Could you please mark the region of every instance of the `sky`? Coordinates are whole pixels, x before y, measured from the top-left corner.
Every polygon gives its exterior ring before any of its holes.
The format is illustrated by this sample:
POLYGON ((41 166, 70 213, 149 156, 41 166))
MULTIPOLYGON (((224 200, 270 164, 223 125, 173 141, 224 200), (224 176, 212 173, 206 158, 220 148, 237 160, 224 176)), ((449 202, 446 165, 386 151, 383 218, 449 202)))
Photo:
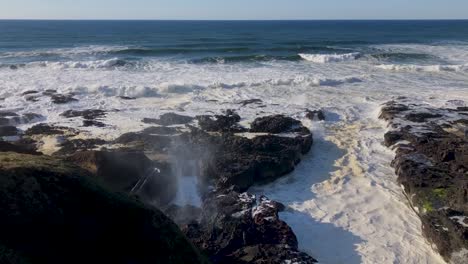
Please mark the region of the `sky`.
POLYGON ((262 20, 301 19, 468 19, 468 0, 0 0, 0 19, 152 19, 203 20, 244 20, 258 19, 262 20))

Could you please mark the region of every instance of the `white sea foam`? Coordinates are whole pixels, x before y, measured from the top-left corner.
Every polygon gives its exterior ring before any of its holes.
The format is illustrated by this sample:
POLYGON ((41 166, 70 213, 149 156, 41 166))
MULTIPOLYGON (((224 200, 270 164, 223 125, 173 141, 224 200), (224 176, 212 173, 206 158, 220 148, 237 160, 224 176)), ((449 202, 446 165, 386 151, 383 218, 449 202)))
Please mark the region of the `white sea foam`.
POLYGON ((405 65, 390 64, 386 65, 379 65, 375 67, 385 70, 396 71, 430 72, 463 72, 468 71, 468 64, 460 65, 405 65))
POLYGON ((316 63, 321 63, 340 62, 354 60, 358 58, 360 54, 361 53, 347 53, 345 54, 299 54, 299 56, 305 60, 316 63))
MULTIPOLYGON (((100 128, 85 128, 91 137, 114 138, 125 132, 141 130, 145 126, 140 120, 146 117, 155 118, 161 114, 173 111, 183 111, 187 115, 219 113, 226 109, 236 109, 246 124, 259 115, 281 113, 300 118, 306 109, 323 109, 327 117, 327 122, 303 122, 314 131, 314 145, 310 154, 303 158, 296 171, 275 183, 253 190, 285 204, 289 209, 280 215, 294 230, 298 238, 300 248, 315 257, 322 263, 443 263, 441 257, 425 242, 418 217, 407 205, 390 163, 394 154, 381 145, 387 125, 375 120, 380 104, 400 95, 437 106, 447 106, 447 101, 461 105, 468 101, 467 73, 460 71, 441 71, 437 74, 427 72, 383 70, 366 60, 357 60, 352 63, 310 63, 306 61, 276 61, 257 64, 193 64, 174 61, 155 60, 145 64, 144 68, 128 70, 124 67, 105 67, 105 62, 90 59, 86 67, 56 65, 44 67, 29 66, 14 70, 0 67, 0 104, 2 110, 22 113, 36 113, 46 117, 44 121, 77 128, 82 125, 82 119, 65 119, 59 114, 72 108, 77 110, 93 108, 111 110, 103 121, 109 126, 100 128), (74 92, 78 101, 71 104, 58 105, 51 103, 48 97, 40 97, 38 102, 27 102, 21 92, 29 90, 43 91, 47 89, 56 89, 61 93, 74 92), (249 99, 261 99, 265 107, 259 109, 257 105, 243 106, 237 102, 249 99), (136 96, 137 100, 122 100, 116 96, 136 96)), ((194 204, 198 204, 194 179, 183 174, 180 184, 185 194, 193 194, 194 204)), ((180 204, 190 204, 189 198, 180 198, 180 204)), ((18 128, 25 129, 33 124, 21 124, 18 128)), ((467 65, 467 61, 459 61, 457 65, 467 65)))

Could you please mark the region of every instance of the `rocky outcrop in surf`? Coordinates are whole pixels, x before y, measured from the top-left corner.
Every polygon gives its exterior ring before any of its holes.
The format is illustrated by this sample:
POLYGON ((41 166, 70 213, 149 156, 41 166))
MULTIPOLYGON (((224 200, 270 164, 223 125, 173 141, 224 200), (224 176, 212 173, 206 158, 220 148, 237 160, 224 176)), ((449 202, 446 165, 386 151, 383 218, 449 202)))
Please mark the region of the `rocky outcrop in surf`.
POLYGON ((185 225, 182 230, 190 240, 209 256, 214 263, 317 263, 314 259, 306 254, 299 251, 297 239, 291 228, 283 221, 279 219, 278 212, 284 210, 284 206, 263 196, 257 197, 248 193, 240 193, 230 190, 210 192, 205 199, 201 213, 201 219, 185 225))
POLYGON ((414 105, 402 98, 387 103, 382 107, 381 118, 389 122, 391 129, 385 136, 385 145, 396 149, 396 155, 392 164, 398 176, 398 180, 403 187, 411 205, 421 218, 422 222, 423 233, 445 259, 451 263, 465 263, 468 256, 468 124, 468 109, 461 107, 455 109, 437 108, 427 105, 414 105))

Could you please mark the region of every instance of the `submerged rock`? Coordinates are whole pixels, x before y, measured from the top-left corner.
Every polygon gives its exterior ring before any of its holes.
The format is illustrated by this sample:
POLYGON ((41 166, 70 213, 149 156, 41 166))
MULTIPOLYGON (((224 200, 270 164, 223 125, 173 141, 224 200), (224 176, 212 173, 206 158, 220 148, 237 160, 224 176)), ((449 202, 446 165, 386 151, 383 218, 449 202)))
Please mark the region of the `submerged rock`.
POLYGON ((36 90, 29 90, 22 93, 23 97, 24 95, 35 94, 40 93, 36 90))
POLYGON ((51 264, 74 263, 152 263, 208 263, 186 239, 173 222, 156 209, 147 207, 125 196, 110 193, 96 183, 87 172, 57 158, 9 153, 0 153, 0 227, 1 239, 0 244, 1 260, 19 260, 31 263, 47 263, 51 264))
POLYGON ((237 103, 242 104, 240 105, 245 106, 251 104, 256 104, 258 105, 263 103, 264 102, 260 99, 247 99, 249 100, 244 100, 237 103))
POLYGON ((105 124, 99 121, 99 119, 105 117, 106 115, 106 111, 98 109, 88 109, 80 111, 76 110, 68 110, 61 114, 61 116, 68 118, 81 117, 84 119, 83 122, 83 126, 86 127, 94 126, 98 127, 102 127, 106 126, 105 124))
POLYGON ((31 136, 38 135, 58 135, 71 134, 75 134, 78 132, 74 129, 69 127, 57 126, 49 124, 43 123, 41 123, 33 126, 25 131, 25 135, 31 136))
POLYGON ((405 104, 393 101, 386 104, 382 109, 381 118, 389 121, 393 129, 385 135, 385 146, 396 146, 396 155, 392 165, 395 169, 399 183, 403 185, 404 190, 412 205, 422 220, 423 233, 430 242, 436 245, 438 251, 446 261, 459 264, 466 262, 461 259, 468 260, 468 224, 458 221, 468 216, 468 138, 463 133, 459 133, 460 129, 466 131, 468 127, 455 121, 461 118, 455 109, 434 108, 426 105, 405 104))
POLYGON ((178 125, 191 123, 194 118, 193 117, 185 116, 173 113, 167 113, 160 116, 159 119, 143 118, 142 122, 150 124, 157 124, 163 126, 165 126, 178 125))
POLYGON ((104 117, 106 114, 106 112, 102 110, 96 109, 88 109, 86 110, 79 111, 77 110, 68 110, 61 114, 61 116, 68 118, 78 117, 82 117, 85 119, 91 119, 89 120, 95 119, 100 117, 104 117))
POLYGON ((58 104, 66 104, 72 102, 78 101, 79 100, 73 97, 75 95, 71 94, 57 94, 53 93, 51 94, 50 95, 51 99, 53 103, 58 104))

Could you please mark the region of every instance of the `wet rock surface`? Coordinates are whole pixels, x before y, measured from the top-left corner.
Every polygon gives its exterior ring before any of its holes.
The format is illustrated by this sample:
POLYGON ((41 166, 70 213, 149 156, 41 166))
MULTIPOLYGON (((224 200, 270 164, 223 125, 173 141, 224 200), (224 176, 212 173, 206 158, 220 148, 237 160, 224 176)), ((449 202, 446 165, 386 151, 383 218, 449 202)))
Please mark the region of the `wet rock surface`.
POLYGON ((141 121, 148 124, 157 124, 163 126, 179 125, 183 124, 187 124, 193 121, 193 117, 185 116, 173 113, 167 113, 160 116, 159 119, 157 119, 145 118, 141 121))
POLYGON ((237 123, 242 119, 237 113, 232 110, 227 110, 224 115, 205 115, 197 116, 196 119, 201 129, 208 132, 243 132, 248 131, 237 123))
POLYGON ((391 129, 385 136, 385 145, 392 146, 396 149, 396 155, 392 164, 395 168, 399 181, 402 185, 413 207, 418 213, 422 221, 423 233, 430 242, 436 245, 437 249, 444 259, 452 263, 464 263, 468 257, 468 225, 464 220, 468 218, 468 138, 467 134, 468 128, 465 123, 459 122, 468 112, 465 108, 452 109, 436 108, 426 105, 416 105, 407 103, 403 100, 387 102, 382 108, 381 118, 389 121, 391 129))
POLYGON ((274 134, 292 132, 297 132, 303 129, 301 122, 295 119, 281 115, 274 115, 272 116, 262 117, 255 119, 251 125, 250 132, 272 133, 274 134))
POLYGON ((88 109, 80 111, 76 110, 68 110, 61 114, 61 116, 68 118, 72 118, 81 117, 83 118, 83 126, 86 127, 94 126, 98 127, 102 127, 106 126, 105 124, 100 121, 100 119, 105 117, 106 115, 106 111, 98 109, 88 109))
POLYGON ((50 97, 53 103, 58 104, 65 104, 73 102, 78 101, 78 99, 74 98, 74 94, 60 94, 50 93, 50 97))
POLYGON ((281 204, 274 202, 263 196, 259 197, 246 193, 240 193, 230 190, 218 192, 211 192, 206 198, 202 210, 201 220, 185 225, 182 229, 188 238, 204 252, 208 255, 213 263, 316 263, 312 257, 298 251, 298 243, 296 237, 290 227, 278 218, 278 212, 284 208, 281 204))
POLYGON ((66 133, 72 134, 76 134, 77 132, 76 130, 68 127, 59 126, 43 123, 41 123, 33 126, 25 131, 25 135, 31 136, 36 135, 62 135, 66 133))
POLYGON ((317 120, 322 121, 326 119, 324 112, 321 110, 308 110, 310 109, 306 110, 306 118, 307 118, 311 120, 317 120))

